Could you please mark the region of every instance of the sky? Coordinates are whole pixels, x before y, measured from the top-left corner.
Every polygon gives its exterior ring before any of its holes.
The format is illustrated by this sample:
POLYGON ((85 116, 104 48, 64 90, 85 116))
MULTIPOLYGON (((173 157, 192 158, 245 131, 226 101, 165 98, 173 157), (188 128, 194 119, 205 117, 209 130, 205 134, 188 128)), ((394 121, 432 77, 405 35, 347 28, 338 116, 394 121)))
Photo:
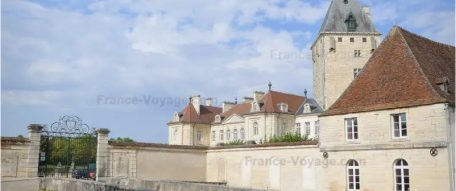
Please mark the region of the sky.
MULTIPOLYGON (((302 95, 305 88, 312 94, 312 69, 310 47, 316 37, 330 2, 329 0, 235 0, 221 1, 199 0, 184 1, 116 0, 97 1, 83 0, 1 0, 1 136, 27 135, 27 125, 32 123, 49 125, 65 115, 78 116, 88 125, 95 128, 107 128, 111 130, 110 137, 130 137, 137 141, 166 143, 168 135, 166 123, 171 119, 173 112, 182 110, 187 103, 190 95, 201 95, 202 99, 212 97, 216 105, 251 95, 255 91, 267 91, 267 85, 270 80, 274 90, 302 95)), ((455 46, 454 0, 359 0, 361 4, 370 6, 373 21, 378 31, 385 36, 395 23, 408 30, 436 41, 455 46)))

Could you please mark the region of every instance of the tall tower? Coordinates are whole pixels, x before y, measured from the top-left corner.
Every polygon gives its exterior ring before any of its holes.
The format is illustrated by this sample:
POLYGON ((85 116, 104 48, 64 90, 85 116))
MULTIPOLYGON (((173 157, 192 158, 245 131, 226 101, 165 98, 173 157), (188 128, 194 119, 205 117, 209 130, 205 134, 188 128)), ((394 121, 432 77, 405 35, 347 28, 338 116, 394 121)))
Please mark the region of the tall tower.
POLYGON ((362 69, 380 42, 380 33, 376 31, 370 17, 369 8, 360 6, 357 0, 332 0, 318 36, 311 48, 312 52, 313 66, 313 88, 316 99, 321 106, 326 110, 335 102, 362 69))

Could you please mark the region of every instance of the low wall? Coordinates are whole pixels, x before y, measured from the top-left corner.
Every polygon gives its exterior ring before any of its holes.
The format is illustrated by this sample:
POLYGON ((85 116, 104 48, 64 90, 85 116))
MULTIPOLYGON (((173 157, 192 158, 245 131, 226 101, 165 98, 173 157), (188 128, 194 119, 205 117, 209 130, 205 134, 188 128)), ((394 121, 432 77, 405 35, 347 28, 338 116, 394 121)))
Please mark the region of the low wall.
POLYGON ((40 180, 39 178, 6 178, 2 177, 1 184, 1 190, 4 191, 37 191, 39 190, 40 180))
POLYGON ((39 189, 36 187, 35 191, 40 190, 61 191, 117 191, 130 191, 137 190, 152 191, 154 190, 143 188, 138 188, 134 189, 126 188, 121 188, 120 186, 116 185, 98 182, 94 181, 74 179, 65 179, 47 178, 43 178, 38 180, 40 180, 39 189))
POLYGON ((108 178, 133 178, 153 180, 165 180, 188 181, 197 181, 202 182, 206 181, 206 151, 207 147, 179 146, 145 143, 110 143, 108 147, 108 160, 107 170, 108 178))
POLYGON ((5 137, 1 137, 1 174, 2 178, 11 177, 9 178, 22 177, 27 177, 27 167, 29 147, 30 142, 27 138, 5 137))

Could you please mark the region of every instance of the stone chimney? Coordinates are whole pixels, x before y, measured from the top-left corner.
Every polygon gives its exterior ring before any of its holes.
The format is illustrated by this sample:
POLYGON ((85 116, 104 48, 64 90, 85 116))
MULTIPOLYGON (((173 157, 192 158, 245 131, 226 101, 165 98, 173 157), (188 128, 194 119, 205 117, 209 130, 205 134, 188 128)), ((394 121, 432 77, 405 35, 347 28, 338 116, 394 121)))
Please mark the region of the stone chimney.
POLYGON ((253 97, 254 101, 259 102, 263 97, 265 93, 264 92, 256 91, 253 93, 253 97))
POLYGON ((211 98, 207 98, 205 101, 205 105, 208 106, 212 106, 213 104, 213 99, 211 98))
POLYGON ((234 103, 225 101, 226 102, 223 102, 222 108, 222 112, 225 112, 231 109, 235 104, 234 103))
POLYGON ((195 109, 199 116, 200 112, 200 95, 193 95, 195 96, 191 96, 191 103, 195 109))
POLYGON ((253 102, 254 99, 251 97, 243 97, 243 103, 249 103, 253 102))
POLYGON ((367 6, 363 6, 362 9, 365 15, 370 19, 371 19, 370 8, 367 6))

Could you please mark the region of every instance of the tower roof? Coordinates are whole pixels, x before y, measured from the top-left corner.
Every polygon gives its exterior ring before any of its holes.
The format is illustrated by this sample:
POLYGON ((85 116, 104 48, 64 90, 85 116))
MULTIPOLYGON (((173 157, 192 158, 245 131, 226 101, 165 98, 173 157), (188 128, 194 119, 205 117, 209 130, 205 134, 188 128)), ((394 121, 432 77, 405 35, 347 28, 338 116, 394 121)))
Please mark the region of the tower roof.
POLYGON ((325 18, 320 30, 320 33, 329 32, 367 32, 372 33, 377 32, 371 20, 369 15, 363 11, 357 0, 332 0, 325 18), (355 19, 355 27, 351 29, 348 25, 350 18, 355 19))
POLYGON ((441 103, 455 103, 455 91, 454 87, 455 81, 455 47, 443 44, 430 40, 407 31, 399 27, 395 26, 390 32, 387 37, 371 57, 361 72, 340 97, 323 115, 333 115, 371 111, 405 107, 409 107, 441 103), (448 90, 444 91, 441 86, 443 82, 448 84, 448 90))

